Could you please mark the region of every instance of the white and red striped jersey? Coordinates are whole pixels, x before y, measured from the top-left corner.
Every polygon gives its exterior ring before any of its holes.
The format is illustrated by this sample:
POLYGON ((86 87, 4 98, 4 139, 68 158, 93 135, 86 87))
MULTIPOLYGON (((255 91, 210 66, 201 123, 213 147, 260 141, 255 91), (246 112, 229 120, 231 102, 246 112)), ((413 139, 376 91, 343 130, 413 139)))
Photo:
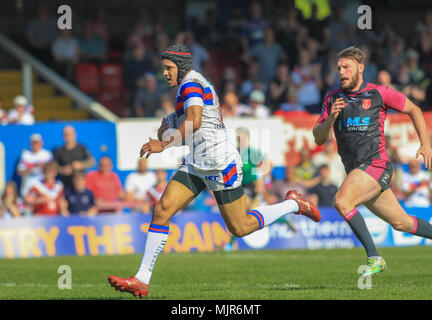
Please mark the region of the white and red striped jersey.
POLYGON ((51 152, 45 149, 42 149, 37 152, 33 152, 29 150, 24 150, 22 154, 19 162, 17 168, 19 171, 26 170, 30 170, 28 174, 22 176, 21 187, 20 191, 22 196, 26 195, 30 189, 33 181, 37 180, 41 180, 43 177, 42 168, 45 164, 53 159, 53 156, 51 152))
POLYGON ((161 186, 156 185, 150 188, 147 192, 147 198, 150 202, 152 207, 156 207, 155 206, 159 201, 165 189, 167 184, 163 185, 159 185, 161 186))
POLYGON ((62 182, 57 180, 53 184, 49 185, 43 180, 38 180, 33 183, 31 188, 28 194, 35 197, 39 197, 43 195, 47 196, 50 200, 42 204, 37 204, 33 206, 33 214, 56 215, 60 213, 59 205, 59 201, 64 195, 64 188, 62 182))
POLYGON ((179 126, 185 119, 185 111, 191 106, 202 106, 202 114, 201 127, 192 134, 193 141, 186 144, 192 149, 183 161, 201 170, 223 170, 232 160, 234 155, 238 152, 235 146, 229 141, 227 130, 224 125, 218 97, 212 84, 205 79, 201 74, 191 69, 187 74, 182 81, 177 92, 175 111, 179 126))

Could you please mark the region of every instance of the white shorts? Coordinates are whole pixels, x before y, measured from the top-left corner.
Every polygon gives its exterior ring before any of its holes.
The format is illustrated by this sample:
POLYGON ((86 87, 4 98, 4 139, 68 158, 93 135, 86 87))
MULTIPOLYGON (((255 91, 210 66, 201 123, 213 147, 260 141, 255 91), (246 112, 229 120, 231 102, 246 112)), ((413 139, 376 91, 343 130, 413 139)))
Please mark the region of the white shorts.
POLYGON ((234 160, 227 165, 225 169, 221 170, 202 170, 197 168, 190 164, 185 164, 180 166, 178 170, 198 177, 202 180, 208 189, 212 191, 220 191, 234 189, 241 186, 242 182, 243 174, 242 169, 242 165, 241 161, 234 160))

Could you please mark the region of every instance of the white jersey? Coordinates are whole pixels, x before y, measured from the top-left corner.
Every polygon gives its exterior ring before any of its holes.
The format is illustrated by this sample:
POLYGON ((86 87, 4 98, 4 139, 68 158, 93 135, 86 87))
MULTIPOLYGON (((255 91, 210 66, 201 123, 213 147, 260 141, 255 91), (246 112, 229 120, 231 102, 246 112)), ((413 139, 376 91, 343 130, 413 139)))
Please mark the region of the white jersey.
POLYGON ((22 171, 26 170, 30 170, 28 174, 22 177, 21 190, 21 195, 25 197, 31 187, 31 185, 35 180, 39 180, 43 178, 42 168, 45 164, 53 159, 52 153, 46 149, 42 149, 35 153, 29 150, 24 150, 21 156, 18 166, 18 170, 22 171))
POLYGON ((20 117, 19 113, 14 109, 13 109, 9 111, 8 116, 8 121, 9 123, 13 123, 27 125, 33 125, 35 121, 34 117, 32 113, 28 111, 25 111, 24 114, 20 117))
POLYGON ((432 188, 431 178, 427 172, 423 170, 414 175, 410 173, 403 173, 403 183, 402 187, 403 191, 408 192, 415 190, 404 202, 406 207, 430 207, 430 188, 432 188))
POLYGON ((135 197, 135 198, 143 200, 147 195, 148 190, 157 183, 156 173, 152 172, 141 173, 137 172, 133 172, 127 176, 125 184, 125 188, 127 192, 131 192, 135 197))
MULTIPOLYGON (((177 93, 175 109, 175 117, 178 119, 173 119, 174 115, 168 120, 171 127, 178 127, 185 119, 185 112, 188 107, 193 106, 202 106, 202 116, 201 127, 190 136, 186 142, 190 149, 189 153, 183 160, 185 164, 190 164, 200 170, 223 170, 234 160, 241 161, 236 148, 229 140, 228 135, 223 120, 219 105, 219 100, 214 88, 201 74, 191 69, 181 83, 177 93)), ((192 123, 190 128, 186 127, 186 130, 192 130, 192 123)))

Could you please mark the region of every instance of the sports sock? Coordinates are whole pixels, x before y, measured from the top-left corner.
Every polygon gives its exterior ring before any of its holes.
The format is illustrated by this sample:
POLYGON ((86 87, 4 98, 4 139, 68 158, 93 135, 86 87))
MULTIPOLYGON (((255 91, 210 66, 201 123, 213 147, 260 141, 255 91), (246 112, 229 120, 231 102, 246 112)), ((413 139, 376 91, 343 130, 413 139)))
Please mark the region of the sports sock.
POLYGON ((358 212, 356 208, 352 209, 344 218, 349 225, 353 232, 362 244, 366 251, 368 257, 379 256, 378 252, 371 236, 368 230, 365 222, 362 216, 358 212))
POLYGON ((135 276, 136 278, 145 284, 149 284, 153 269, 155 263, 159 255, 162 251, 167 240, 168 236, 169 226, 159 226, 154 224, 150 224, 147 236, 144 253, 140 267, 137 274, 135 276))
POLYGON ((411 216, 412 217, 414 222, 414 226, 411 232, 409 233, 425 238, 432 239, 432 225, 426 221, 422 219, 417 217, 411 216))
POLYGON ((253 216, 257 219, 259 223, 260 229, 271 224, 281 217, 286 215, 290 213, 297 213, 299 210, 299 206, 295 200, 290 199, 273 205, 265 206, 258 207, 254 209, 247 213, 253 216))

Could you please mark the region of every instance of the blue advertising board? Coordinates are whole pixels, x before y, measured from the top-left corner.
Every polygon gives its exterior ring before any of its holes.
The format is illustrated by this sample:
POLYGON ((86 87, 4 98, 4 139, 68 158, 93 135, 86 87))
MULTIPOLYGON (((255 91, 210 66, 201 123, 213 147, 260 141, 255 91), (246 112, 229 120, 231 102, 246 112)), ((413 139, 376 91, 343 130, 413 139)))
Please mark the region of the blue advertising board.
MULTIPOLYGON (((102 214, 95 217, 72 216, 67 218, 61 217, 34 217, 0 220, 0 258, 36 257, 70 255, 78 255, 125 254, 142 253, 151 216, 140 214, 102 214)), ((352 248, 360 245, 348 225, 333 208, 320 208, 323 219, 320 223, 316 223, 302 216, 292 216, 297 232, 290 230, 285 223, 276 223, 245 237, 236 239, 236 244, 239 250, 250 249, 289 249, 300 248, 307 249, 352 248)), ((220 250, 228 243, 231 237, 220 214, 201 211, 183 211, 173 218, 170 225, 170 233, 164 251, 169 252, 211 251, 220 250)), ((358 208, 364 217, 377 246, 399 246, 432 245, 432 241, 394 230, 386 223, 373 215, 364 208, 358 208)), ((407 212, 432 222, 432 213, 430 209, 411 208, 407 212)))
POLYGON ((320 223, 315 222, 302 216, 291 216, 291 222, 294 226, 296 231, 291 230, 286 223, 280 222, 274 223, 260 230, 245 237, 237 239, 238 249, 267 249, 265 248, 278 249, 294 248, 311 249, 342 248, 352 248, 360 244, 352 232, 349 226, 339 215, 333 208, 320 208, 322 219, 320 223))
MULTIPOLYGON (((359 211, 364 218, 370 232, 377 246, 387 247, 398 246, 432 245, 432 240, 416 236, 409 233, 401 232, 395 230, 387 223, 374 215, 364 207, 359 207, 359 211)), ((432 207, 426 208, 405 207, 406 212, 410 215, 421 218, 427 222, 432 223, 432 207)))
MULTIPOLYGON (((72 255, 127 254, 140 253, 144 250, 145 239, 151 219, 150 215, 138 214, 101 214, 95 217, 82 217, 75 215, 68 217, 33 217, 14 219, 6 219, 0 220, 0 258, 33 257, 72 255)), ((183 212, 172 219, 170 226, 170 235, 165 247, 165 252, 212 251, 222 247, 230 238, 220 215, 203 212, 183 212)))
POLYGON ((16 170, 22 151, 30 148, 30 136, 34 133, 38 133, 42 135, 44 143, 44 148, 53 152, 56 148, 60 147, 64 144, 63 137, 63 130, 65 126, 70 125, 74 127, 77 133, 77 141, 88 148, 96 160, 103 156, 109 156, 115 165, 117 162, 117 148, 115 124, 110 122, 95 120, 93 121, 54 122, 38 123, 32 126, 20 125, 14 125, 0 126, 0 142, 3 146, 4 152, 4 166, 2 174, 6 182, 10 180, 14 180, 18 183, 20 182, 19 178, 16 174, 16 170))

